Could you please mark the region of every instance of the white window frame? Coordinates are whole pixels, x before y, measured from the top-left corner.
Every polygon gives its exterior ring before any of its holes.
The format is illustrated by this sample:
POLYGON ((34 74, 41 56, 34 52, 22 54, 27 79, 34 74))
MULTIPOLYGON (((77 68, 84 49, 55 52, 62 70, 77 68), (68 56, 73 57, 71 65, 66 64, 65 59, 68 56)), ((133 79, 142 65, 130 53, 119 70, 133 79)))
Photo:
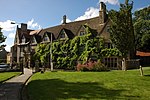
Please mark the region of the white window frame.
POLYGON ((26 40, 24 36, 23 34, 21 43, 25 43, 26 41, 26 40))
POLYGON ((65 31, 63 30, 62 30, 59 37, 60 38, 62 39, 66 37, 65 35, 65 31))
POLYGON ((49 41, 49 38, 47 34, 45 34, 43 40, 43 42, 45 42, 49 41))
POLYGON ((85 35, 85 31, 80 31, 80 34, 78 35, 82 36, 85 35))

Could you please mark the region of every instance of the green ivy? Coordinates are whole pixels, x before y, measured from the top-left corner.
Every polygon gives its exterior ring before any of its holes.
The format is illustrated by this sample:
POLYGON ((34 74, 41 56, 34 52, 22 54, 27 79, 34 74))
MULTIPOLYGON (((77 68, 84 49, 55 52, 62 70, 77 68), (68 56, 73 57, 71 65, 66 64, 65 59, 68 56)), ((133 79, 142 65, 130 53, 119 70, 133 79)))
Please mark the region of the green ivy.
POLYGON ((72 39, 58 40, 53 42, 52 44, 43 44, 38 45, 36 51, 35 55, 38 59, 39 57, 42 63, 43 62, 47 60, 46 56, 49 55, 51 45, 52 45, 53 60, 55 68, 71 69, 75 69, 75 65, 76 66, 78 62, 83 63, 84 63, 88 60, 92 58, 97 59, 98 61, 98 59, 102 60, 104 57, 117 56, 121 56, 119 50, 115 48, 111 49, 104 48, 104 39, 100 37, 96 37, 97 33, 97 32, 86 25, 84 25, 86 33, 85 35, 81 36, 77 36, 72 39))

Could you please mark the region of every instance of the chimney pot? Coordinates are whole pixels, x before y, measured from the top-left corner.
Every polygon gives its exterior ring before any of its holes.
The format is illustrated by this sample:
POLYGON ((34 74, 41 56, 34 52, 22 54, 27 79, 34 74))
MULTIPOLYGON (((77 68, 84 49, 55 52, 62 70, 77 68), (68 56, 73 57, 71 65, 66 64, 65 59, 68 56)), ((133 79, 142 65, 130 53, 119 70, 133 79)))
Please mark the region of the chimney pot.
POLYGON ((27 31, 27 24, 23 23, 21 23, 21 30, 23 31, 27 31))
POLYGON ((100 2, 100 11, 105 10, 106 10, 106 6, 104 2, 100 2))
POLYGON ((66 24, 66 15, 64 15, 63 18, 63 24, 66 24))
POLYGON ((99 13, 100 23, 101 24, 105 23, 107 19, 106 6, 104 2, 100 2, 100 9, 99 13))

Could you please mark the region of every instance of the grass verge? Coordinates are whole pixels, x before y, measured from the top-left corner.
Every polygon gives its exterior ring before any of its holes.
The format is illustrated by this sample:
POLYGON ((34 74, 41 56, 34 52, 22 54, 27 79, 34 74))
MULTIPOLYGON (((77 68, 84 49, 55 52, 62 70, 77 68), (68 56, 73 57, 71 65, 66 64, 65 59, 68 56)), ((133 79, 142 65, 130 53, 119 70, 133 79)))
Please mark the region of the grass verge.
POLYGON ((1 83, 15 76, 20 74, 20 72, 3 72, 1 73, 0 74, 0 83, 1 83))
POLYGON ((145 76, 140 76, 140 74, 139 70, 118 71, 118 70, 107 72, 47 72, 43 74, 39 73, 34 74, 31 78, 29 83, 28 84, 27 89, 29 97, 29 100, 89 100, 110 99, 129 99, 133 100, 137 99, 144 100, 150 100, 150 95, 149 97, 150 91, 150 67, 145 67, 147 68, 143 68, 145 76))

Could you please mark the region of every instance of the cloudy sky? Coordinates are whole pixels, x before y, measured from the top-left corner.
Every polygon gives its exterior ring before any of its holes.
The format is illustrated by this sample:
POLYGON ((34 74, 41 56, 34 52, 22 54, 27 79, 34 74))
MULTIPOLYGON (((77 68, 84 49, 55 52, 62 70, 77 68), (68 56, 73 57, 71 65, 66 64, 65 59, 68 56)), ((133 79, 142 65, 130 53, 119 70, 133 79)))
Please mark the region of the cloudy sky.
MULTIPOLYGON (((22 23, 26 23, 28 24, 28 28, 33 29, 38 29, 45 28, 53 26, 58 25, 62 22, 62 17, 63 15, 67 15, 67 20, 68 22, 82 20, 98 16, 99 10, 99 2, 105 2, 108 10, 113 9, 118 10, 119 8, 119 4, 124 2, 124 0, 0 0, 0 7, 1 11, 0 18, 0 27, 4 28, 3 29, 2 31, 5 36, 7 36, 7 38, 4 44, 8 45, 6 47, 7 52, 8 51, 10 51, 10 47, 13 45, 14 41, 15 33, 16 29, 16 25, 12 24, 10 24, 11 22, 22 23)), ((133 0, 134 2, 134 6, 133 11, 137 10, 150 5, 150 0, 133 0)))

